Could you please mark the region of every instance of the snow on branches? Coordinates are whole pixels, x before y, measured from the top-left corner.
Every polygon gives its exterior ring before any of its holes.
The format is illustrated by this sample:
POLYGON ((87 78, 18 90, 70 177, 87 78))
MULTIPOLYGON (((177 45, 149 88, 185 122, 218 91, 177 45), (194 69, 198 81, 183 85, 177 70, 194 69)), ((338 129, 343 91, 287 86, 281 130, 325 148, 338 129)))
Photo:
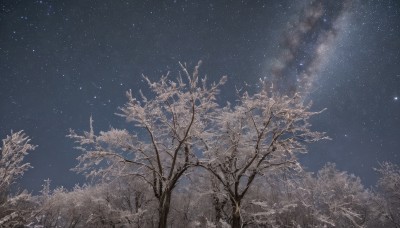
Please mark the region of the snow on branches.
POLYGON ((37 147, 29 143, 30 141, 29 137, 25 135, 24 131, 20 131, 15 133, 11 132, 11 135, 3 139, 3 144, 1 149, 0 168, 0 193, 6 193, 11 184, 13 184, 16 179, 21 176, 31 167, 29 163, 23 163, 23 158, 27 155, 29 151, 33 150, 37 147))
POLYGON ((95 135, 92 125, 93 120, 90 118, 90 131, 78 136, 72 129, 68 136, 76 141, 77 147, 83 152, 78 158, 79 163, 75 170, 84 173, 90 177, 99 177, 110 181, 113 177, 132 176, 139 178, 153 189, 154 195, 159 201, 160 227, 164 227, 169 208, 172 191, 181 178, 186 175, 189 168, 201 166, 212 173, 223 186, 233 205, 235 215, 240 216, 240 202, 256 177, 276 168, 299 167, 295 154, 307 152, 305 143, 310 143, 326 138, 324 133, 312 131, 308 119, 319 112, 309 112, 310 105, 304 105, 301 98, 297 96, 292 97, 271 95, 266 86, 260 91, 252 95, 246 92, 242 93, 235 104, 222 107, 216 102, 216 97, 219 92, 219 87, 227 81, 225 76, 217 83, 208 84, 206 78, 200 79, 197 65, 190 75, 185 66, 181 64, 184 79, 181 75, 174 81, 163 75, 159 81, 153 82, 145 76, 151 95, 149 99, 141 91, 139 98, 134 97, 131 89, 126 93, 128 100, 117 114, 133 124, 135 131, 112 129, 95 135))
POLYGON ((246 92, 239 96, 237 104, 232 107, 228 105, 217 112, 213 127, 205 140, 204 157, 201 161, 201 165, 213 173, 224 187, 224 190, 231 200, 233 210, 232 214, 233 222, 232 227, 240 227, 241 223, 241 202, 256 178, 265 175, 275 169, 295 168, 299 170, 300 166, 297 161, 296 154, 308 152, 305 143, 310 143, 327 138, 324 133, 312 131, 310 127, 309 118, 321 112, 309 112, 310 105, 304 105, 301 98, 296 95, 292 97, 272 95, 266 87, 253 95, 246 92))
POLYGON ((155 197, 159 200, 160 226, 164 227, 169 209, 172 191, 182 176, 186 175, 186 171, 198 163, 198 156, 197 152, 207 129, 211 128, 211 120, 217 108, 216 97, 219 91, 219 87, 225 83, 227 77, 222 77, 218 83, 212 83, 209 87, 205 78, 199 81, 198 66, 194 70, 193 74, 189 74, 185 67, 181 64, 182 70, 186 78, 178 77, 176 81, 169 80, 165 75, 158 82, 152 82, 149 78, 145 77, 153 98, 149 99, 141 93, 140 99, 134 98, 131 91, 126 92, 128 101, 118 114, 136 127, 136 132, 131 133, 126 130, 112 129, 106 132, 102 132, 98 135, 94 134, 91 121, 91 130, 79 136, 72 130, 68 136, 76 141, 78 148, 84 152, 78 158, 79 164, 74 170, 84 173, 88 176, 109 179, 113 177, 134 176, 151 186, 155 197))

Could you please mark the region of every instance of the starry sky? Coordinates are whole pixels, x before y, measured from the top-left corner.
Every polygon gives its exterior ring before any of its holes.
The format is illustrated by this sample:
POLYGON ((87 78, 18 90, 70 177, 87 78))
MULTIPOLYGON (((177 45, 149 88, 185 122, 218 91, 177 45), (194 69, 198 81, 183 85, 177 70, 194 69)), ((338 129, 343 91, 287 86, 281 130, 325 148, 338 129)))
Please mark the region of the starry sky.
POLYGON ((126 102, 125 91, 131 88, 136 96, 141 88, 146 93, 146 84, 142 79, 142 73, 154 81, 169 71, 172 78, 179 70, 178 61, 185 62, 192 67, 201 59, 203 64, 199 72, 213 81, 227 74, 229 82, 223 87, 219 98, 221 103, 235 99, 235 87, 253 91, 258 90, 260 78, 269 80, 280 93, 302 92, 306 101, 313 101, 313 110, 328 109, 312 120, 313 128, 326 132, 333 139, 310 146, 310 152, 301 158, 301 162, 311 171, 319 170, 326 162, 335 162, 338 168, 360 176, 366 186, 374 185, 377 178, 373 170, 382 161, 390 161, 400 165, 400 2, 396 0, 330 0, 216 1, 209 0, 139 1, 115 1, 1 0, 0 6, 0 137, 4 138, 12 130, 24 130, 39 147, 26 158, 34 166, 20 181, 21 188, 38 191, 46 178, 51 178, 53 186, 71 187, 76 183, 82 183, 85 179, 69 170, 77 164, 75 159, 78 155, 70 139, 65 137, 70 128, 80 132, 89 128, 89 117, 93 115, 95 131, 106 130, 110 127, 124 128, 128 124, 114 113, 126 102))

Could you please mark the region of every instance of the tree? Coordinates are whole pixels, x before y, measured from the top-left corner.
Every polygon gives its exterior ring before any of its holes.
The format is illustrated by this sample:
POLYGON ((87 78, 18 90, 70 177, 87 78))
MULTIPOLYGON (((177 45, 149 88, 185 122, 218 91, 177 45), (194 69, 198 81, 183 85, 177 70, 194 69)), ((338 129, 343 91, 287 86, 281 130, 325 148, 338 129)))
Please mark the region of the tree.
POLYGON ((79 163, 75 170, 83 173, 90 177, 100 177, 107 180, 115 177, 128 176, 135 176, 151 187, 158 202, 159 227, 166 227, 172 193, 181 178, 186 175, 188 169, 197 165, 202 141, 208 129, 212 127, 212 116, 217 108, 216 97, 219 87, 226 82, 226 77, 208 87, 205 78, 199 82, 198 65, 191 76, 184 65, 180 64, 187 80, 183 80, 181 76, 175 81, 169 81, 165 75, 157 82, 151 82, 148 78, 144 77, 148 84, 152 93, 150 100, 141 93, 141 99, 134 98, 131 91, 127 92, 128 101, 125 106, 120 109, 122 113, 118 114, 134 124, 136 132, 130 132, 126 130, 112 129, 95 135, 92 125, 92 117, 90 121, 90 131, 80 135, 71 130, 68 136, 76 141, 83 153, 78 157, 79 163))
POLYGON ((31 167, 29 163, 23 163, 23 160, 28 153, 28 151, 34 150, 37 147, 29 143, 30 139, 21 131, 18 132, 14 133, 11 132, 11 136, 7 136, 3 141, 3 147, 1 148, 0 169, 0 203, 5 200, 10 186, 14 183, 16 179, 23 175, 25 171, 26 171, 31 167))
POLYGON ((361 180, 353 175, 338 171, 333 164, 328 163, 318 172, 316 176, 310 173, 293 173, 275 174, 269 175, 265 181, 262 196, 251 202, 256 208, 247 213, 253 223, 260 226, 273 227, 378 227, 382 226, 378 221, 375 212, 376 208, 373 204, 373 200, 376 196, 362 186, 361 180))
POLYGON ((93 186, 87 185, 82 187, 76 186, 71 192, 62 187, 57 188, 53 191, 49 190, 49 181, 44 186, 41 197, 39 196, 40 205, 35 212, 35 218, 31 225, 47 227, 151 227, 152 223, 152 218, 146 215, 146 209, 150 211, 154 208, 149 198, 148 188, 144 188, 136 180, 122 178, 109 183, 97 184, 93 186))
POLYGON ((236 105, 232 107, 228 104, 224 109, 216 110, 213 121, 214 128, 210 129, 204 142, 205 157, 201 162, 201 166, 209 170, 220 181, 226 194, 229 198, 232 207, 231 222, 233 228, 241 227, 242 223, 241 216, 241 206, 246 194, 256 179, 276 169, 295 168, 299 167, 295 154, 307 152, 305 143, 311 143, 326 138, 323 133, 311 131, 308 119, 319 112, 309 112, 310 105, 304 105, 301 98, 296 95, 292 97, 272 95, 265 85, 262 90, 252 95, 246 92, 240 95, 236 105))
POLYGON ((219 181, 216 181, 214 176, 205 170, 203 169, 195 169, 188 178, 188 182, 186 182, 177 189, 177 194, 174 194, 171 218, 170 220, 174 219, 176 221, 173 225, 170 221, 169 226, 172 227, 218 227, 218 228, 222 227, 225 219, 225 206, 229 199, 223 194, 221 194, 219 181))
POLYGON ((389 221, 387 226, 396 227, 396 228, 400 227, 400 170, 399 166, 388 162, 385 162, 380 165, 380 168, 376 169, 376 170, 381 176, 378 181, 378 187, 380 190, 380 195, 382 200, 378 201, 377 202, 383 212, 383 220, 389 221))
POLYGON ((29 203, 30 195, 24 192, 10 199, 9 198, 9 193, 11 185, 31 167, 29 163, 24 163, 24 159, 28 152, 33 150, 37 147, 29 143, 30 141, 29 137, 24 134, 22 130, 15 133, 11 132, 11 135, 3 139, 3 145, 1 149, 0 166, 0 226, 16 226, 23 220, 29 210, 26 210, 29 203), (24 210, 18 210, 22 208, 24 210))
MULTIPOLYGON (((309 198, 313 200, 311 205, 314 205, 313 210, 315 214, 320 215, 332 224, 333 227, 363 227, 373 218, 372 213, 373 206, 372 204, 373 194, 365 189, 361 182, 360 178, 348 173, 337 170, 334 164, 328 163, 317 173, 317 177, 314 184, 308 188, 311 190, 309 198)), ((332 226, 329 223, 328 227, 332 226)), ((314 217, 318 219, 318 216, 314 217)))

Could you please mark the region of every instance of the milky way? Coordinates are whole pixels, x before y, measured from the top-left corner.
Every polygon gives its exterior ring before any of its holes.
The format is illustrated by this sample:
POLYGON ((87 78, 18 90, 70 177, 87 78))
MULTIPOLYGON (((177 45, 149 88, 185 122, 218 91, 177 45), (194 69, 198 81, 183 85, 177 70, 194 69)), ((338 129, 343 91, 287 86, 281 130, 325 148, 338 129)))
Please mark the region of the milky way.
POLYGON ((297 21, 290 25, 284 35, 284 39, 281 43, 282 49, 280 55, 273 64, 271 72, 274 91, 281 94, 292 95, 297 92, 303 94, 307 94, 312 86, 317 74, 323 58, 332 47, 332 43, 340 30, 340 20, 349 9, 352 1, 348 0, 326 1, 318 0, 312 2, 305 7, 297 21))

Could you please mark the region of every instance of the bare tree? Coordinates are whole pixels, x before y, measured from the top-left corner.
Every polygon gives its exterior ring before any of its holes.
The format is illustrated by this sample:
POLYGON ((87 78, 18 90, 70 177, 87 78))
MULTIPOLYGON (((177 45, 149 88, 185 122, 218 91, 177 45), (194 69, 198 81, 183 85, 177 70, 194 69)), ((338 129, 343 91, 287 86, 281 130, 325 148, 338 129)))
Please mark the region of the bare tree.
POLYGON ((141 179, 143 183, 152 187, 155 198, 159 201, 158 209, 159 223, 158 227, 166 227, 168 214, 170 209, 171 195, 178 182, 186 173, 188 169, 198 164, 199 146, 207 129, 211 128, 211 117, 218 106, 215 100, 219 86, 225 83, 226 77, 222 78, 218 84, 214 83, 208 88, 205 77, 199 82, 198 65, 190 76, 185 66, 181 65, 187 81, 178 76, 177 81, 169 81, 165 75, 157 82, 151 82, 148 78, 144 77, 148 84, 152 93, 150 100, 141 93, 141 99, 134 98, 131 91, 127 92, 128 101, 125 106, 120 109, 122 113, 118 114, 134 124, 136 132, 130 132, 126 130, 113 129, 95 135, 92 125, 92 119, 90 119, 90 131, 80 135, 71 130, 69 137, 73 139, 80 145, 76 147, 84 152, 78 158, 79 164, 74 170, 85 173, 87 176, 100 177, 104 179, 123 176, 134 176, 141 179))
POLYGON ((290 97, 271 95, 265 85, 260 92, 250 95, 246 92, 242 94, 234 107, 229 104, 215 115, 213 128, 208 138, 204 139, 205 157, 200 164, 213 173, 222 184, 224 190, 229 197, 232 206, 231 223, 234 228, 242 226, 241 213, 241 207, 243 199, 256 178, 276 169, 292 167, 299 167, 296 156, 297 153, 306 153, 305 143, 310 143, 325 138, 324 133, 310 131, 309 117, 319 113, 309 111, 311 105, 304 105, 299 96, 290 97))

